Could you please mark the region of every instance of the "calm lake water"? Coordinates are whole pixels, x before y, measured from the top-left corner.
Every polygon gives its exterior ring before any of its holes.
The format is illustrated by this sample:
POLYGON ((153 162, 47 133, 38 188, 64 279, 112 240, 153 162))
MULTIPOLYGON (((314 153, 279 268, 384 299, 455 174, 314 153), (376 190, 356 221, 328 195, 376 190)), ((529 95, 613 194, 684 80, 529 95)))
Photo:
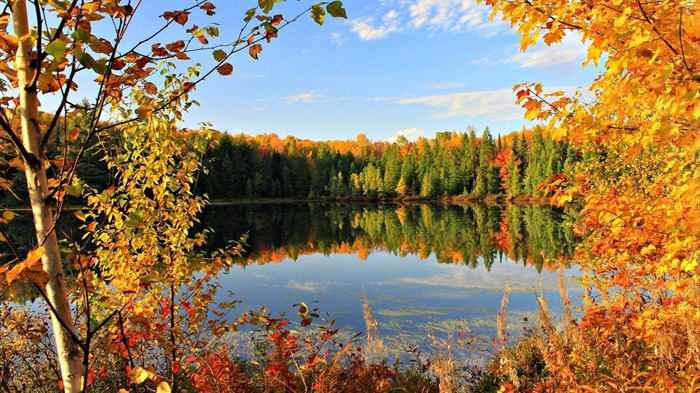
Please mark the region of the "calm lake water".
MULTIPOLYGON (((237 310, 259 310, 263 305, 274 315, 284 313, 297 321, 295 304, 302 302, 337 319, 337 325, 354 332, 366 331, 363 315, 363 304, 365 295, 378 323, 380 335, 385 341, 410 342, 430 334, 447 337, 469 330, 487 341, 496 336, 495 325, 506 282, 510 289, 507 326, 511 334, 517 334, 536 321, 536 294, 548 298, 549 309, 556 314, 561 308, 555 258, 565 258, 571 254, 576 240, 566 224, 566 216, 575 212, 535 206, 486 207, 478 205, 452 206, 421 204, 410 205, 304 204, 259 204, 208 207, 203 221, 216 231, 211 240, 211 247, 220 247, 247 234, 245 254, 220 280, 224 290, 232 291, 241 302, 237 310)), ((581 292, 574 281, 567 280, 569 292, 574 301, 581 292)), ((573 275, 576 269, 567 269, 567 276, 573 275)))

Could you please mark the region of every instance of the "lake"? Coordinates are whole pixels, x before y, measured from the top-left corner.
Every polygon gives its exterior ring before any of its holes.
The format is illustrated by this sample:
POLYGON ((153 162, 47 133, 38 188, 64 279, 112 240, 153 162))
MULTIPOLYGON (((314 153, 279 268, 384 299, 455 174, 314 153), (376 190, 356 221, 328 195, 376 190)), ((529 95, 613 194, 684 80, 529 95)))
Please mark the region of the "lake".
MULTIPOLYGON (((290 203, 286 204, 244 204, 208 207, 202 221, 214 230, 209 247, 216 248, 247 234, 244 255, 220 279, 220 285, 241 301, 236 310, 258 310, 263 306, 274 315, 285 313, 296 321, 296 304, 303 302, 337 319, 337 324, 348 331, 361 332, 366 330, 363 307, 365 296, 377 322, 380 337, 399 348, 423 340, 429 335, 446 338, 469 331, 487 342, 496 335, 496 321, 506 283, 510 289, 507 311, 507 329, 514 336, 536 322, 537 294, 547 298, 550 310, 555 316, 561 309, 556 259, 565 259, 572 254, 576 240, 566 221, 567 216, 576 214, 575 210, 566 211, 544 206, 503 206, 420 204, 328 204, 290 203)), ((567 287, 574 302, 581 291, 574 281, 567 280, 567 287)), ((566 269, 567 275, 572 276, 576 269, 566 269)))
MULTIPOLYGON (((578 214, 574 208, 565 210, 544 206, 523 206, 514 204, 502 206, 429 204, 307 203, 240 203, 206 207, 201 221, 203 226, 212 229, 206 251, 222 248, 245 236, 244 254, 219 278, 220 295, 230 291, 238 303, 232 317, 246 310, 259 310, 264 306, 274 317, 284 313, 297 323, 296 306, 303 302, 323 316, 329 314, 347 337, 353 332, 367 332, 363 306, 366 299, 385 346, 397 353, 404 352, 409 347, 429 348, 433 337, 450 341, 472 335, 488 349, 496 333, 496 322, 506 284, 509 288, 506 327, 512 337, 537 323, 537 295, 547 298, 549 311, 556 316, 561 312, 558 271, 561 267, 569 277, 565 284, 574 303, 583 292, 573 279, 578 269, 558 264, 572 256, 577 241, 568 222, 578 214)), ((25 247, 31 246, 31 215, 21 213, 9 228, 17 239, 27 239, 25 247)), ((248 355, 250 343, 245 332, 231 338, 242 356, 248 355)), ((26 287, 24 298, 31 298, 31 291, 26 287)), ((79 231, 69 227, 61 232, 79 231)), ((461 358, 474 353, 460 353, 461 358)))

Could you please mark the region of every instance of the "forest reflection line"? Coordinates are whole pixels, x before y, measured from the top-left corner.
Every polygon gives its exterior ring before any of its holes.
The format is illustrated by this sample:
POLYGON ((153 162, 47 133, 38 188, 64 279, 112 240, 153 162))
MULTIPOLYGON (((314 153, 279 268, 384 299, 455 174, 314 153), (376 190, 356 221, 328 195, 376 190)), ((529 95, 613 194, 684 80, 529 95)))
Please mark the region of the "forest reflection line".
POLYGON ((495 262, 506 258, 533 266, 539 271, 545 268, 554 269, 557 261, 566 261, 573 253, 577 240, 569 223, 578 215, 575 208, 560 209, 549 206, 525 206, 512 204, 504 206, 421 204, 399 205, 293 203, 295 204, 257 204, 209 206, 202 221, 214 230, 209 240, 209 248, 216 249, 247 234, 244 253, 237 263, 242 264, 280 262, 286 259, 296 260, 299 256, 320 253, 325 255, 340 254, 355 254, 363 260, 374 251, 389 252, 402 257, 410 254, 417 255, 423 260, 434 254, 438 262, 464 265, 474 268, 482 261, 488 271, 495 262))

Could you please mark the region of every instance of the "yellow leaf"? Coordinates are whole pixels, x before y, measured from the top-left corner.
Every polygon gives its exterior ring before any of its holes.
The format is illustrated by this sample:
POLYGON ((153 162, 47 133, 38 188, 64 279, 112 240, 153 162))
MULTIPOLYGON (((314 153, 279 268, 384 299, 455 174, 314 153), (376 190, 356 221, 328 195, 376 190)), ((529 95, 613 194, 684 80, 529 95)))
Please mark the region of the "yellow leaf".
POLYGON ((129 377, 131 382, 136 384, 140 384, 144 382, 149 376, 149 372, 145 369, 142 367, 138 366, 131 370, 129 377))
POLYGON ((586 60, 584 63, 584 67, 589 61, 593 61, 595 67, 596 66, 597 67, 602 51, 600 48, 594 45, 591 45, 588 50, 588 55, 586 60))
POLYGON ((163 381, 157 387, 156 393, 171 393, 171 389, 167 382, 163 381))
POLYGON ((573 201, 572 200, 572 196, 569 194, 564 194, 566 195, 562 195, 558 200, 558 204, 561 205, 565 204, 565 203, 573 201))
POLYGON ((653 244, 649 244, 649 245, 641 249, 641 255, 646 255, 650 253, 652 251, 656 249, 656 246, 653 244))
POLYGON ((539 113, 539 107, 535 107, 537 108, 532 108, 527 110, 524 116, 526 120, 530 121, 534 119, 539 113))

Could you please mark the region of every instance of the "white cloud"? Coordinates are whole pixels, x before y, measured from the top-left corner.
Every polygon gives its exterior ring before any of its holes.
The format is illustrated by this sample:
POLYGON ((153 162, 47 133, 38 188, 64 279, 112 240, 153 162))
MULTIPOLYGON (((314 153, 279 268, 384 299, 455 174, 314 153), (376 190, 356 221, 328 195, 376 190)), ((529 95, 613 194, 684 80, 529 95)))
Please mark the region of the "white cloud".
POLYGON ((406 30, 419 30, 423 29, 433 32, 452 32, 477 31, 486 36, 490 36, 507 27, 504 23, 489 22, 490 8, 485 5, 477 3, 473 0, 395 0, 397 1, 384 2, 385 6, 394 6, 383 17, 381 23, 376 23, 372 17, 351 20, 351 31, 357 33, 361 40, 372 40, 386 37, 389 33, 406 30))
POLYGON ((440 119, 461 116, 484 116, 491 120, 513 120, 521 118, 523 112, 521 108, 514 104, 515 96, 511 88, 497 90, 473 92, 454 93, 439 95, 433 95, 418 97, 393 99, 392 101, 398 104, 405 105, 410 105, 421 104, 440 109, 440 111, 432 116, 440 119))
MULTIPOLYGON (((447 288, 455 288, 463 290, 486 290, 499 292, 503 290, 507 282, 512 291, 517 292, 535 291, 541 289, 545 291, 553 291, 558 289, 558 279, 557 274, 545 271, 538 273, 534 268, 506 263, 495 263, 489 272, 482 265, 475 269, 467 269, 463 266, 445 265, 438 265, 442 271, 427 277, 402 277, 389 281, 380 282, 376 284, 409 284, 415 286, 447 288)), ((569 281, 566 286, 571 290, 577 290, 581 288, 573 281, 569 281)))
POLYGON ((480 58, 469 62, 470 65, 485 65, 489 63, 489 58, 485 56, 480 58))
POLYGON ((291 280, 287 283, 286 287, 291 289, 311 292, 315 292, 324 290, 329 287, 329 282, 316 282, 310 281, 300 282, 295 280, 291 280))
POLYGON ((341 46, 347 42, 348 40, 347 38, 336 32, 332 32, 334 33, 331 33, 331 42, 337 46, 341 46))
POLYGON ((416 128, 408 128, 410 129, 399 130, 392 136, 386 139, 390 143, 394 143, 399 136, 404 136, 407 140, 412 141, 417 140, 420 136, 424 136, 426 132, 422 129, 416 128))
POLYGON ((426 88, 432 90, 442 90, 456 88, 464 87, 465 85, 462 83, 448 82, 444 82, 446 83, 438 83, 427 85, 426 88))
POLYGON ((323 96, 322 94, 318 94, 313 92, 307 92, 285 97, 284 100, 289 104, 293 104, 298 102, 309 103, 316 102, 320 100, 323 96))
POLYGON ((351 32, 357 33, 361 40, 372 40, 386 37, 390 33, 399 30, 400 26, 397 13, 395 10, 391 10, 386 13, 382 19, 382 23, 378 26, 373 26, 374 18, 367 18, 363 20, 351 20, 351 32))
MULTIPOLYGON (((376 100, 387 101, 402 105, 424 105, 439 109, 437 113, 433 114, 433 118, 442 119, 460 116, 480 116, 492 121, 523 120, 524 109, 515 104, 516 96, 511 87, 505 89, 456 93, 405 98, 377 98, 376 100)), ((565 95, 571 97, 581 89, 570 86, 545 86, 545 92, 563 91, 565 95)), ((591 95, 582 92, 584 98, 591 95)))
POLYGON ((506 63, 514 63, 523 68, 542 68, 585 60, 587 56, 587 51, 576 35, 572 34, 564 37, 561 43, 540 49, 530 50, 526 52, 522 52, 511 56, 504 61, 506 63))

